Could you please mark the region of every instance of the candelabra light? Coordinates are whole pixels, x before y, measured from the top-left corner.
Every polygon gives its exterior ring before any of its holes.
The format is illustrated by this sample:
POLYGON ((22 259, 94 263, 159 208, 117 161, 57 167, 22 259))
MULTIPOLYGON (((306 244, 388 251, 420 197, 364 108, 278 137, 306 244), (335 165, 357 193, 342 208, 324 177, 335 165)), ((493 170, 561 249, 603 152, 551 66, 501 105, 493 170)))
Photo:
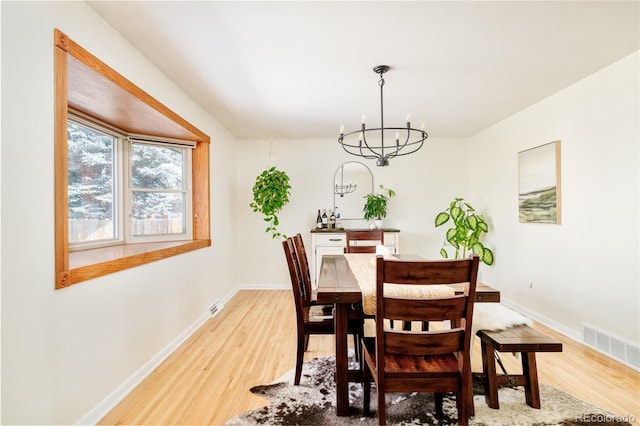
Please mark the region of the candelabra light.
POLYGON ((412 128, 409 114, 406 120, 406 127, 384 127, 383 87, 385 83, 383 75, 391 68, 386 65, 380 65, 373 68, 374 72, 380 75, 379 85, 380 89, 380 127, 367 128, 365 122, 365 116, 362 117, 361 128, 345 134, 343 125, 340 129, 339 144, 350 154, 369 159, 376 159, 377 166, 388 166, 390 158, 411 154, 419 150, 423 145, 428 136, 424 129, 424 123, 420 129, 412 128), (384 142, 387 134, 387 140, 392 142, 384 142), (395 133, 394 137, 390 137, 391 133, 395 133))
POLYGON ((357 188, 357 184, 350 182, 345 185, 344 182, 344 165, 339 169, 341 170, 340 185, 336 183, 334 193, 342 197, 346 194, 354 192, 357 188))
POLYGON ((344 185, 335 185, 335 194, 337 194, 341 197, 344 197, 344 195, 350 193, 354 192, 357 188, 357 184, 348 183, 350 184, 344 185))

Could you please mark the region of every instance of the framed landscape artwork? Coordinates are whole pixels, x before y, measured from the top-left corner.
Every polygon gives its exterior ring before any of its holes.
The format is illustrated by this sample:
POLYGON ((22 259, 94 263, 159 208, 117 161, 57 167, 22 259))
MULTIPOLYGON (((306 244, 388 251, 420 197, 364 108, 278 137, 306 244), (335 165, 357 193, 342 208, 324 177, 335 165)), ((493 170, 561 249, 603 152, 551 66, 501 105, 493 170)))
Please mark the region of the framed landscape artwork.
POLYGON ((526 150, 518 153, 519 193, 519 222, 524 223, 546 223, 561 224, 560 145, 560 141, 555 141, 550 143, 526 150))

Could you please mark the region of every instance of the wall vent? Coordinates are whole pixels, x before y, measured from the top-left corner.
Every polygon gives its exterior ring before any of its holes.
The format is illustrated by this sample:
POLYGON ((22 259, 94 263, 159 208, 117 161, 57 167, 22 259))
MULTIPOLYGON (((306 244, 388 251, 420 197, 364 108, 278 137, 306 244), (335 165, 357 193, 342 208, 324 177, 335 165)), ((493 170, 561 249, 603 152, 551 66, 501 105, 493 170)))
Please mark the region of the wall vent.
POLYGON ((209 309, 211 316, 215 316, 218 312, 219 311, 219 307, 218 306, 220 301, 218 300, 212 305, 211 305, 209 309))
POLYGON ((640 348, 620 338, 610 335, 604 331, 583 323, 583 342, 587 345, 621 362, 640 372, 640 348))

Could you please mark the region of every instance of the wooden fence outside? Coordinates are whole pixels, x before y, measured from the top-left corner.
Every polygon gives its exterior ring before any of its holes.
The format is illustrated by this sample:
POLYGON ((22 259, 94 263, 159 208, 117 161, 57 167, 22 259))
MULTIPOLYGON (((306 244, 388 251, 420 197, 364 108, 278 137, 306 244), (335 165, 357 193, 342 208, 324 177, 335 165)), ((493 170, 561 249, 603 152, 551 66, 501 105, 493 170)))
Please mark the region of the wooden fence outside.
MULTIPOLYGON (((114 224, 112 220, 104 219, 69 219, 69 242, 94 241, 115 238, 114 224)), ((141 236, 150 235, 178 234, 185 232, 184 226, 182 218, 161 218, 159 219, 132 219, 131 224, 131 228, 133 235, 141 236)))

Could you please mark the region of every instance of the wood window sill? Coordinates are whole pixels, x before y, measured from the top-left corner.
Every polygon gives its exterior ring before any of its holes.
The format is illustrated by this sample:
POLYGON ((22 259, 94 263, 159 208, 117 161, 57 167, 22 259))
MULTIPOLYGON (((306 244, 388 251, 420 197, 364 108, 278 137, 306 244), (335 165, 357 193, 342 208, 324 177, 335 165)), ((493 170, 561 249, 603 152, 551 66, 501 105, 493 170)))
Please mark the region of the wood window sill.
POLYGON ((69 253, 69 285, 109 274, 173 256, 206 247, 211 246, 211 239, 197 240, 170 242, 162 242, 131 244, 106 247, 69 253))

